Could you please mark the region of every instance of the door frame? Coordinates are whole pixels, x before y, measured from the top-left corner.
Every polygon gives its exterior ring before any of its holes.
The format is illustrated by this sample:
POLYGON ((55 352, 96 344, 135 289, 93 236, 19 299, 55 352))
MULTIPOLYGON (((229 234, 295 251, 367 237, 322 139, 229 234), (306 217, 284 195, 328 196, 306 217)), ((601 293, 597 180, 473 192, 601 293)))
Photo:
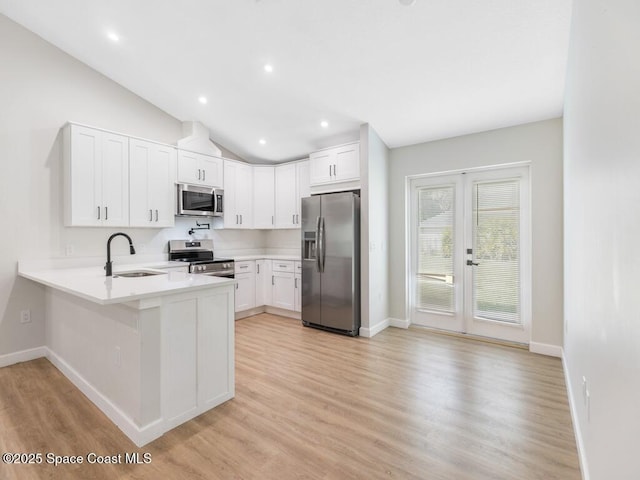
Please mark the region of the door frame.
MULTIPOLYGON (((524 337, 516 335, 516 340, 506 340, 518 343, 529 344, 531 340, 532 322, 532 297, 533 293, 532 274, 532 219, 533 215, 532 208, 533 204, 531 196, 531 162, 525 161, 478 167, 466 168, 405 176, 405 260, 404 270, 405 290, 405 309, 408 326, 412 324, 413 309, 415 300, 414 296, 413 259, 413 220, 412 215, 415 211, 412 202, 412 182, 424 178, 451 176, 463 174, 473 174, 505 169, 524 167, 528 169, 528 174, 525 182, 527 193, 527 212, 521 222, 523 229, 521 233, 522 271, 521 277, 524 281, 521 290, 522 325, 513 326, 505 325, 507 328, 524 329, 524 337)), ((465 280, 463 291, 465 296, 469 295, 470 290, 465 280)), ((465 323, 471 316, 471 312, 463 311, 463 316, 465 323)), ((464 221, 464 237, 467 238, 468 221, 464 221)), ((484 333, 461 333, 470 336, 484 336, 484 333)), ((472 308, 465 299, 463 305, 465 309, 472 308)), ((436 329, 438 327, 423 327, 436 329)), ((489 319, 482 322, 491 322, 489 319)))

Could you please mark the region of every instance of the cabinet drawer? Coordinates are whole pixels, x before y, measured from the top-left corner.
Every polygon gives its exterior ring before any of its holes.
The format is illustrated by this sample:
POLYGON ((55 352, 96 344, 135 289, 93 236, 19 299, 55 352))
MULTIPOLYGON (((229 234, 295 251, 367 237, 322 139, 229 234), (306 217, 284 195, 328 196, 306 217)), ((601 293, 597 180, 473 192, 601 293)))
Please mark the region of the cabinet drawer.
POLYGON ((239 262, 235 262, 235 274, 250 273, 254 272, 255 268, 255 261, 241 261, 239 262))
POLYGON ((284 272, 294 272, 294 261, 277 260, 273 260, 273 271, 284 272))

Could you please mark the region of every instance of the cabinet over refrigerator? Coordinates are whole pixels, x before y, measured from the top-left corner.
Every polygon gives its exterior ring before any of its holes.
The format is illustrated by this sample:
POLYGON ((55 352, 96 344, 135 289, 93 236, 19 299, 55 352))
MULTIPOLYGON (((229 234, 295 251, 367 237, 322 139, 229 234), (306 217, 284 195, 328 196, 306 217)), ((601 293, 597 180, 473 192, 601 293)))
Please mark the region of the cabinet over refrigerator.
POLYGON ((311 196, 302 199, 302 222, 301 226, 302 256, 302 321, 303 325, 354 336, 358 335, 360 323, 360 197, 351 192, 311 196))

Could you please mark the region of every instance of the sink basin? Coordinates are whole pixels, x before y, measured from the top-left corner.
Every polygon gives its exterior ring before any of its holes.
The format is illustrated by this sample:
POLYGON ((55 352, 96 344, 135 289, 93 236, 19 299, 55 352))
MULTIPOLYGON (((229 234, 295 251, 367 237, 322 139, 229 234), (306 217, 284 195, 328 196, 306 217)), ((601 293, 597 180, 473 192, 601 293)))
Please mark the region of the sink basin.
POLYGON ((166 272, 159 272, 142 270, 140 271, 133 271, 117 273, 112 276, 116 278, 119 277, 132 278, 152 276, 166 274, 166 272))

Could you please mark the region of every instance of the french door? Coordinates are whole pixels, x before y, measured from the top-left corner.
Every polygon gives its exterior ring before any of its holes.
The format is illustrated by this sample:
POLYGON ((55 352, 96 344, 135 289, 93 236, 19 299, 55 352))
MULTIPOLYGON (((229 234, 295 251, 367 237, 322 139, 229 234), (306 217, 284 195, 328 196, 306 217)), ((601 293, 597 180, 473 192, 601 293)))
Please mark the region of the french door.
POLYGON ((411 223, 410 302, 412 323, 435 328, 523 343, 528 343, 530 338, 530 209, 528 167, 505 168, 417 178, 411 181, 411 196, 410 213, 411 223))

